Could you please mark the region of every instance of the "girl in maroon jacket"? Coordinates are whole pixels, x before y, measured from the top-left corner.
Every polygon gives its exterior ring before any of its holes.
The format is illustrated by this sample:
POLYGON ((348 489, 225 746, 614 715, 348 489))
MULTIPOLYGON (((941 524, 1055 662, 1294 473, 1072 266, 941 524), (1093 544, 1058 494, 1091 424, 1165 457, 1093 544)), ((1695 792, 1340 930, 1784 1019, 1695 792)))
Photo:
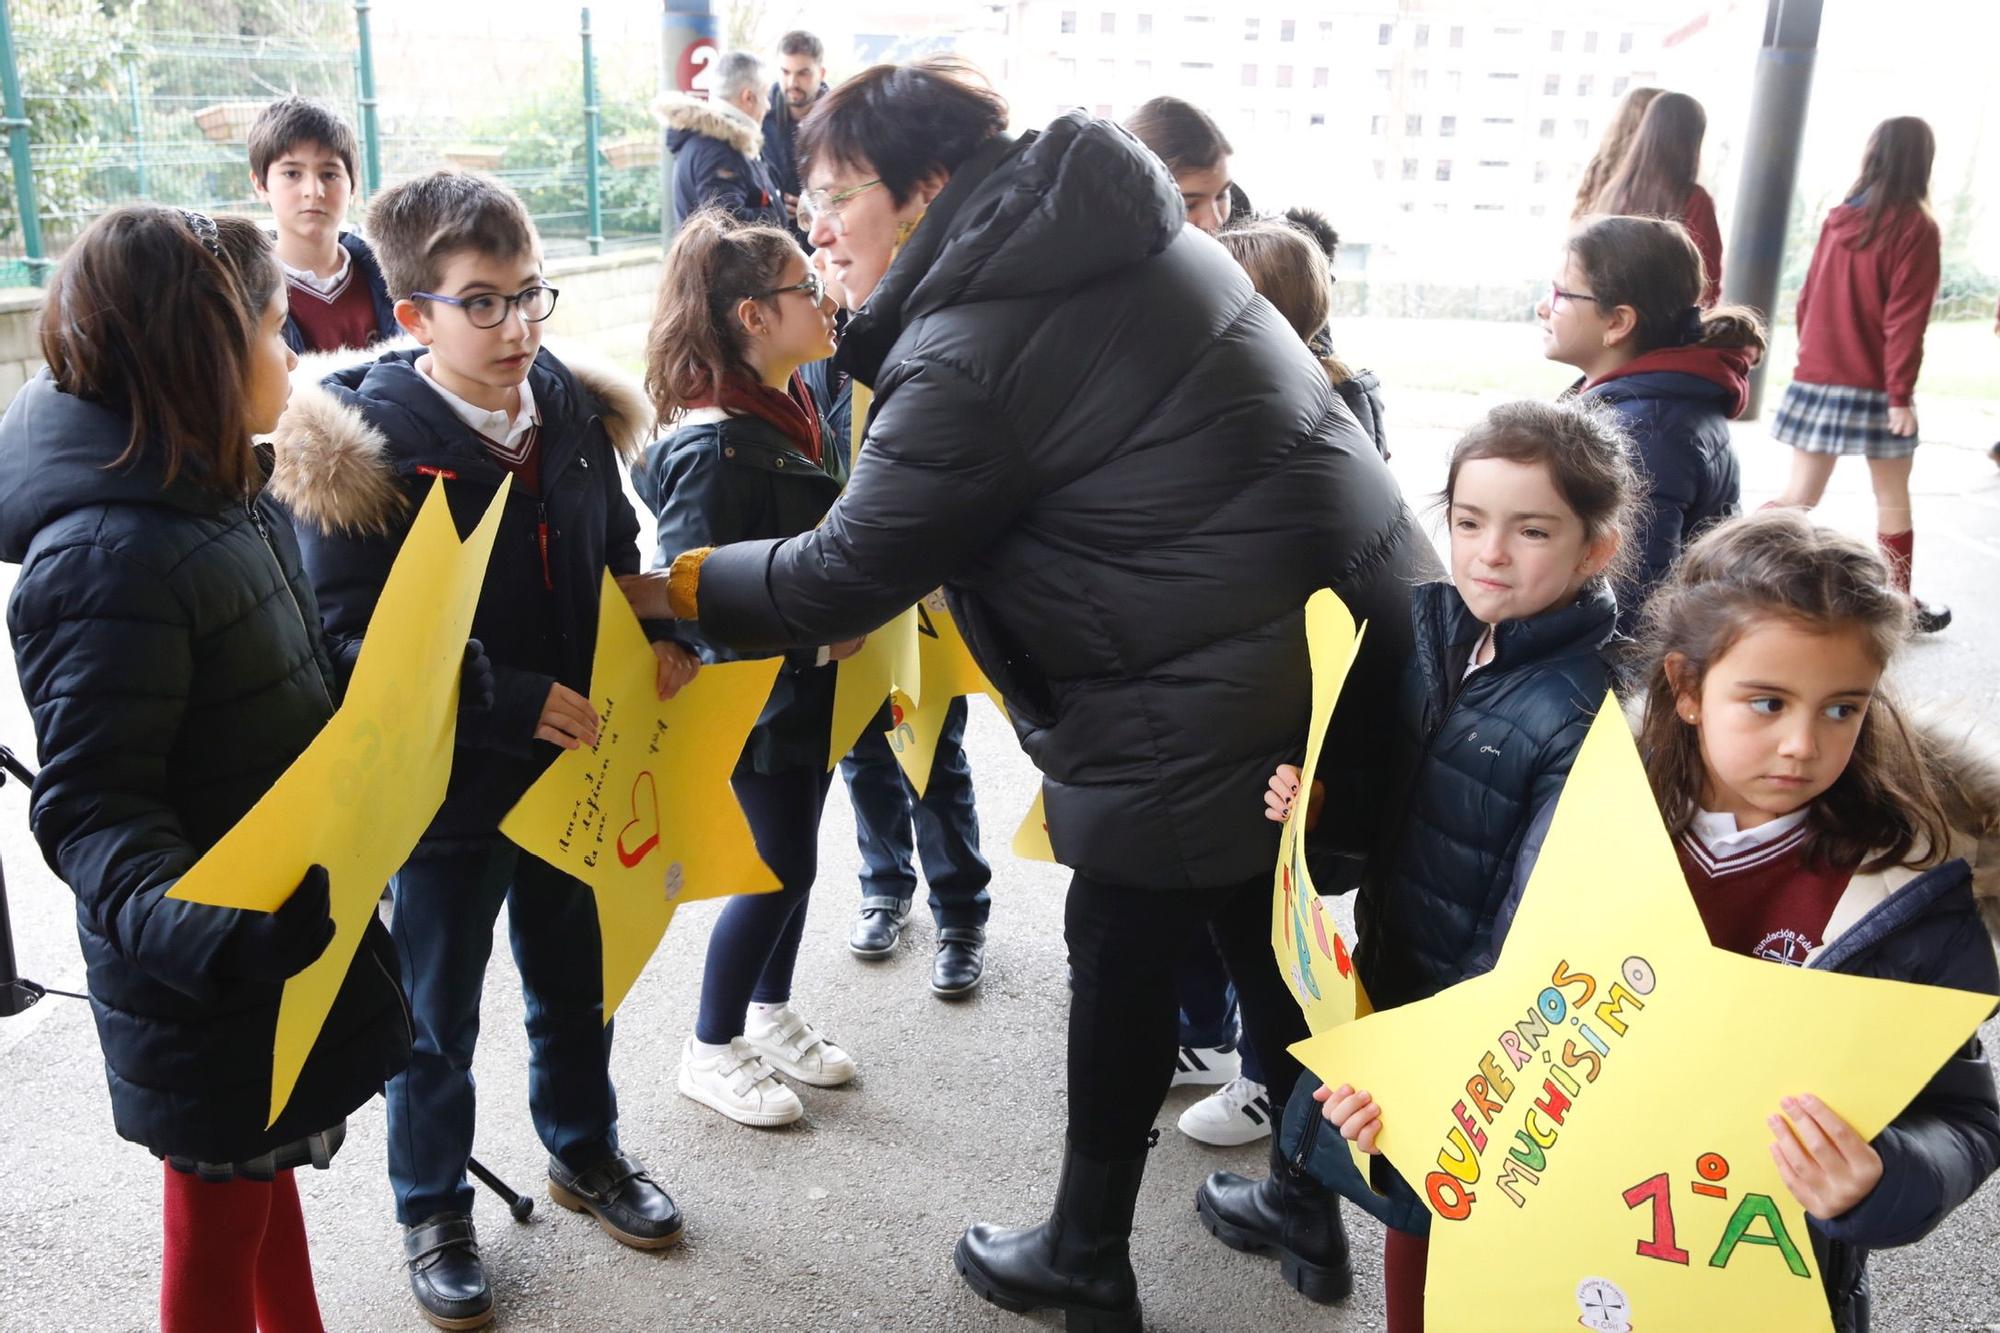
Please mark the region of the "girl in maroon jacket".
POLYGON ((1586 212, 1598 214, 1658 217, 1680 222, 1687 229, 1700 254, 1705 277, 1699 304, 1705 309, 1719 301, 1723 261, 1722 244, 1714 201, 1696 181, 1706 124, 1705 112, 1698 101, 1682 93, 1661 93, 1649 103, 1621 163, 1586 212))
MULTIPOLYGON (((1924 334, 1940 282, 1940 231, 1928 208, 1929 180, 1935 145, 1931 128, 1921 119, 1900 116, 1880 123, 1867 142, 1860 177, 1824 223, 1796 308, 1800 359, 1772 427, 1774 437, 1795 449, 1790 481, 1778 504, 1810 508, 1818 502, 1839 456, 1857 454, 1867 457, 1876 501, 1878 539, 1900 590, 1910 591, 1913 530, 1909 482, 1919 430, 1912 396, 1922 360, 1924 334)), ((1922 633, 1936 632, 1951 622, 1948 608, 1915 601, 1915 627, 1922 633)))

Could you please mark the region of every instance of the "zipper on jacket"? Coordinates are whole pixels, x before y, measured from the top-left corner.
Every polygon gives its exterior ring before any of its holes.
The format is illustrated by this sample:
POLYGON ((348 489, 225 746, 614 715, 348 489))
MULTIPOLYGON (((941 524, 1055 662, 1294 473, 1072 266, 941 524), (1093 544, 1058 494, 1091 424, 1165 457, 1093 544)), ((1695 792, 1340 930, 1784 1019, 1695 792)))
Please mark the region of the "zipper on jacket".
MULTIPOLYGON (((283 563, 276 550, 270 531, 253 500, 245 503, 246 512, 272 559, 290 603, 294 608, 301 629, 310 651, 316 642, 316 637, 285 571, 283 563)), ((331 712, 335 707, 329 685, 320 666, 318 651, 312 651, 314 673, 321 686, 323 697, 331 712)))
POLYGON ((536 539, 544 577, 545 590, 553 592, 554 588, 550 560, 550 531, 546 506, 545 502, 538 501, 536 539))

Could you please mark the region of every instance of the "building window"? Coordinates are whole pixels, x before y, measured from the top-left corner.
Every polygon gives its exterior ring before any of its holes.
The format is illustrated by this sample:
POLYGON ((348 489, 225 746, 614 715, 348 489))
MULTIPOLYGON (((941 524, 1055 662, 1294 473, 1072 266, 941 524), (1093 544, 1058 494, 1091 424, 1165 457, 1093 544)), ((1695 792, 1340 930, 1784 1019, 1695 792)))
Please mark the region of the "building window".
POLYGON ((1545 162, 1537 162, 1534 167, 1533 176, 1533 183, 1542 184, 1547 181, 1549 174, 1549 164, 1545 162))
POLYGON ((1503 126, 1515 123, 1513 117, 1495 116, 1490 116, 1482 118, 1482 123, 1488 125, 1503 126))
POLYGON ((1492 160, 1488 159, 1479 161, 1479 167, 1486 169, 1506 169, 1512 164, 1506 160, 1492 160))
POLYGON ((1275 130, 1281 134, 1288 134, 1291 129, 1290 111, 1286 109, 1280 109, 1275 112, 1276 119, 1275 130))
POLYGON ((1260 26, 1261 20, 1257 17, 1247 17, 1245 21, 1244 40, 1253 42, 1257 40, 1260 35, 1260 26))
POLYGON ((1386 91, 1391 89, 1393 77, 1392 71, 1385 69, 1379 69, 1375 72, 1379 88, 1386 91))
POLYGON ((1557 74, 1547 74, 1544 79, 1543 90, 1545 96, 1553 96, 1559 94, 1561 83, 1561 76, 1557 74))
POLYGON ((1588 139, 1590 130, 1590 122, 1584 118, 1578 118, 1573 121, 1576 136, 1580 139, 1588 139))
POLYGON ((1493 71, 1488 73, 1489 80, 1502 81, 1518 80, 1521 76, 1518 72, 1493 71))
POLYGON ((1256 122, 1256 111, 1252 108, 1245 108, 1240 112, 1239 119, 1240 123, 1246 131, 1254 130, 1256 122))
POLYGON ((1409 72, 1408 86, 1413 90, 1421 91, 1427 89, 1428 79, 1428 69, 1417 69, 1409 72))
POLYGON ((1402 181, 1414 181, 1418 178, 1419 160, 1415 158, 1404 158, 1402 162, 1402 181))
POLYGON ((1565 44, 1565 34, 1562 29, 1551 30, 1549 50, 1553 52, 1563 52, 1565 44))
POLYGON ((1392 43, 1394 31, 1394 23, 1383 23, 1378 26, 1378 45, 1387 46, 1392 43))
POLYGON ((1422 130, 1423 117, 1419 114, 1405 116, 1405 134, 1409 136, 1421 136, 1422 130))
POLYGON ((1214 64, 1205 62, 1182 62, 1180 67, 1182 70, 1198 77, 1206 77, 1214 71, 1214 64))
POLYGON ((1587 97, 1592 94, 1594 86, 1594 76, 1587 74, 1578 76, 1577 85, 1577 95, 1581 97, 1587 97))
POLYGON ((1440 159, 1436 162, 1434 175, 1437 181, 1446 182, 1450 181, 1452 172, 1452 162, 1448 159, 1440 159))
POLYGON ((1444 137, 1451 137, 1455 135, 1456 125, 1456 115, 1445 115, 1440 117, 1439 124, 1439 136, 1444 137))
POLYGON ((1448 90, 1454 92, 1460 91, 1462 87, 1463 71, 1453 69, 1445 72, 1445 85, 1448 90))
POLYGON ((1612 96, 1617 97, 1623 97, 1630 85, 1630 78, 1622 75, 1614 78, 1612 85, 1612 96))
POLYGON ((1375 159, 1373 162, 1373 167, 1375 179, 1379 181, 1386 180, 1386 161, 1382 159, 1375 159))
POLYGON ((1255 87, 1258 83, 1258 65, 1245 63, 1241 68, 1241 81, 1243 87, 1255 87))
POLYGON ((1060 32, 1064 34, 1074 34, 1077 30, 1077 11, 1071 10, 1066 10, 1060 12, 1060 32))
POLYGON ((1555 137, 1556 121, 1551 118, 1545 118, 1539 121, 1539 137, 1546 139, 1551 139, 1555 137))
POLYGON ((1634 35, 1628 31, 1620 34, 1618 46, 1618 53, 1623 54, 1629 53, 1633 49, 1634 35))
POLYGON ((1400 211, 1407 213, 1413 213, 1415 206, 1414 201, 1405 200, 1400 205, 1400 211))
POLYGON ((1456 49, 1462 48, 1465 30, 1463 26, 1451 26, 1449 34, 1449 47, 1456 49))
POLYGON ((1386 134, 1387 117, 1383 115, 1375 115, 1370 117, 1370 135, 1379 136, 1386 134))
POLYGON ((1504 211, 1504 205, 1496 203, 1473 204, 1473 211, 1495 212, 1504 211))
POLYGON ((1134 73, 1142 78, 1150 78, 1152 70, 1152 62, 1148 60, 1138 60, 1133 63, 1134 73))
POLYGON ((1430 30, 1428 24, 1416 24, 1413 31, 1413 46, 1417 48, 1427 48, 1429 44, 1430 30))
POLYGON ((1584 33, 1582 50, 1586 54, 1593 54, 1597 52, 1599 35, 1595 30, 1584 33))
POLYGON ((1544 204, 1535 204, 1530 206, 1529 211, 1530 216, 1535 217, 1542 217, 1547 215, 1547 206, 1544 204))
POLYGON ((1310 127, 1321 128, 1325 126, 1326 122, 1326 116, 1324 112, 1310 112, 1309 123, 1310 127))
POLYGON ((1331 39, 1334 34, 1334 24, 1332 19, 1320 19, 1318 28, 1320 39, 1331 39))
POLYGON ((1312 78, 1312 88, 1324 88, 1329 86, 1330 72, 1329 67, 1314 67, 1312 78))
POLYGON ((1141 13, 1136 16, 1136 30, 1139 35, 1150 35, 1153 30, 1153 15, 1149 13, 1141 13))
POLYGON ((1100 33, 1106 35, 1116 35, 1116 13, 1105 12, 1100 14, 1100 33))
POLYGON ((1294 42, 1296 34, 1296 21, 1292 19, 1283 19, 1280 26, 1280 41, 1285 42, 1294 42))
POLYGON ((1276 68, 1276 87, 1281 88, 1289 88, 1293 86, 1293 67, 1289 65, 1281 65, 1276 68))
POLYGON ((1078 64, 1074 58, 1061 58, 1058 62, 1059 72, 1070 85, 1074 84, 1078 64))

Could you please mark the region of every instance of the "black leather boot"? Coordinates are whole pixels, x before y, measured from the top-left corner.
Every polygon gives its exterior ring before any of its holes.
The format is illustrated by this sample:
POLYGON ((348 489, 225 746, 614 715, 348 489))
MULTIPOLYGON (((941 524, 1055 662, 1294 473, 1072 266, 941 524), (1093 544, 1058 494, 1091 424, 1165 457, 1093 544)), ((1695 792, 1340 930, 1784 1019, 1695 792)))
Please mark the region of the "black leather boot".
POLYGON ((463 1214, 444 1212, 405 1229, 404 1246, 412 1290, 424 1318, 437 1328, 453 1330, 476 1329, 490 1323, 494 1316, 492 1294, 484 1269, 471 1219, 463 1214))
POLYGON ((1144 1157, 1114 1162, 1097 1161, 1070 1147, 1067 1151, 1053 1212, 1047 1223, 1021 1230, 1001 1230, 982 1223, 969 1227, 955 1246, 955 1268, 978 1295, 1000 1308, 1019 1313, 1048 1308, 1063 1311, 1067 1333, 1142 1333, 1143 1323, 1128 1246, 1136 1200, 1145 1163, 1144 1157))
POLYGON ((934 994, 945 999, 960 999, 972 993, 982 979, 985 932, 982 927, 945 927, 938 930, 931 985, 934 994))
POLYGON ((1350 1295, 1353 1279, 1348 1243, 1335 1194, 1293 1167, 1274 1134, 1270 1151, 1270 1171, 1266 1178, 1254 1181, 1228 1172, 1215 1172, 1196 1192, 1196 1210, 1209 1231, 1230 1248, 1245 1252, 1275 1251, 1286 1283, 1318 1304, 1332 1304, 1350 1295))

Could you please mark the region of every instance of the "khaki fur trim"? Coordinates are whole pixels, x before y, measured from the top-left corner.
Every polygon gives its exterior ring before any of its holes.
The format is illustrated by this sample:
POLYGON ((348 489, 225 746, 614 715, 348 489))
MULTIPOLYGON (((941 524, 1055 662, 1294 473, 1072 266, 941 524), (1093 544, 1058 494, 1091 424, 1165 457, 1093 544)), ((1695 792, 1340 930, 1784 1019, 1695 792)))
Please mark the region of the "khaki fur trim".
POLYGON ((676 92, 668 92, 657 97, 651 108, 656 119, 668 129, 685 129, 731 146, 747 158, 755 160, 762 156, 762 127, 734 107, 676 92))

